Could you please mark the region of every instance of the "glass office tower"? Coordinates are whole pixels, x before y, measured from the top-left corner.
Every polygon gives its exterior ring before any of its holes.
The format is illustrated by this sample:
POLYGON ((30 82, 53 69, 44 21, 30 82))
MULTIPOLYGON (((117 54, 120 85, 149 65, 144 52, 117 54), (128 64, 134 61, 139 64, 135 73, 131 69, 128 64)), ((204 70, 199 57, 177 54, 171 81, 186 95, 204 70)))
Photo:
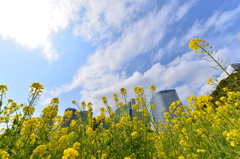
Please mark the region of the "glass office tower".
MULTIPOLYGON (((72 111, 72 115, 70 119, 67 120, 67 117, 63 117, 64 123, 62 126, 63 128, 65 127, 69 127, 72 120, 77 120, 79 119, 77 115, 74 113, 78 110, 74 108, 68 108, 64 111, 66 112, 67 111, 72 111)), ((82 118, 82 122, 87 124, 88 118, 88 112, 86 111, 80 111, 80 118, 82 118)))
MULTIPOLYGON (((165 90, 157 92, 150 100, 150 104, 154 104, 156 107, 155 113, 154 111, 153 114, 153 119, 158 126, 159 126, 159 120, 161 120, 161 122, 165 123, 165 119, 164 112, 169 112, 169 107, 173 101, 174 102, 180 100, 177 93, 175 89, 171 89, 169 90, 165 90), (162 109, 165 108, 165 110, 162 109)), ((172 117, 174 116, 171 113, 172 117)))
POLYGON ((118 119, 119 121, 120 119, 121 113, 125 112, 125 114, 126 112, 128 116, 129 115, 132 119, 134 117, 136 113, 135 110, 132 109, 132 105, 136 104, 136 102, 134 98, 130 99, 127 103, 128 103, 128 106, 124 105, 120 108, 116 109, 116 111, 115 112, 118 119))

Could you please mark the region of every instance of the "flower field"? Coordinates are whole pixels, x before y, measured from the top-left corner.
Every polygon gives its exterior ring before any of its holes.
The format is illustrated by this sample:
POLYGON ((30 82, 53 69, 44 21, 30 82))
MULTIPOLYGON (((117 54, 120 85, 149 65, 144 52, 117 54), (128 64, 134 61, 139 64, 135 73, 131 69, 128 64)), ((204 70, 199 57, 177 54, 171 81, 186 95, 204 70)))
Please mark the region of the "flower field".
MULTIPOLYGON (((136 98, 137 104, 132 106, 135 111, 142 112, 142 116, 131 118, 123 109, 121 112, 121 118, 119 119, 108 103, 106 97, 101 98, 106 107, 100 108, 100 115, 96 117, 92 117, 92 104, 83 102, 80 107, 75 100, 71 102, 80 108, 75 114, 80 118, 76 121, 72 120, 69 127, 62 127, 64 121, 72 116, 71 111, 65 112, 64 118, 58 114, 58 110, 59 98, 53 98, 48 106, 43 109, 40 117, 32 117, 37 102, 44 88, 40 83, 33 83, 30 87, 31 89, 27 105, 15 103, 13 99, 6 99, 7 86, 0 84, 0 123, 5 124, 7 128, 2 130, 0 137, 0 159, 23 159, 27 158, 34 159, 135 159, 193 159, 197 158, 202 159, 240 158, 240 92, 222 88, 225 95, 213 102, 213 97, 209 96, 201 96, 197 97, 193 95, 188 98, 188 105, 182 105, 180 101, 173 102, 169 108, 169 112, 165 112, 166 122, 161 122, 157 126, 152 119, 152 112, 156 109, 154 105, 147 106, 143 87, 135 87, 136 98), (88 114, 87 122, 82 120, 79 112, 87 110, 88 114), (102 128, 104 123, 107 128, 102 128)), ((211 52, 206 50, 207 44, 198 44, 206 42, 200 39, 195 40, 193 39, 188 46, 196 52, 201 49, 200 53, 205 53, 211 55, 211 52)), ((126 104, 126 98, 127 92, 123 87, 120 91, 123 101, 120 101, 117 94, 113 95, 114 100, 119 108, 126 104)), ((155 92, 155 86, 149 86, 153 96, 155 92)), ((233 81, 239 86, 234 78, 233 81)))

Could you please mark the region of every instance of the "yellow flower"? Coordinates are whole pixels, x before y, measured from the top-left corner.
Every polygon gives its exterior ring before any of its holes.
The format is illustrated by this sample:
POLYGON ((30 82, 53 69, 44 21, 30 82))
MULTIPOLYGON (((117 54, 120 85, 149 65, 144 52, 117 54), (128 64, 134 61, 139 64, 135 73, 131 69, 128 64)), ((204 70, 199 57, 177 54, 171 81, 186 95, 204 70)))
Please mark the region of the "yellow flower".
POLYGON ((94 136, 95 134, 95 133, 91 127, 87 127, 86 133, 90 136, 94 136))
POLYGON ((192 39, 189 44, 189 48, 194 50, 196 54, 197 52, 198 54, 198 49, 204 46, 207 46, 207 44, 199 44, 201 43, 205 43, 207 42, 201 39, 192 39))
POLYGON ((14 101, 11 99, 6 100, 9 102, 7 103, 12 103, 14 101))
POLYGON ((152 104, 150 106, 151 109, 155 109, 156 107, 156 105, 152 104))
POLYGON ((123 102, 119 102, 118 105, 119 107, 123 106, 123 102))
POLYGON ((23 107, 23 113, 27 115, 32 115, 34 112, 35 108, 31 106, 27 106, 23 107))
POLYGON ((104 109, 103 107, 99 109, 101 113, 104 113, 105 111, 105 107, 104 109))
POLYGON ((88 102, 87 106, 89 110, 92 106, 93 106, 91 102, 88 102))
POLYGON ((31 154, 30 159, 33 159, 37 157, 41 157, 47 153, 46 149, 47 149, 46 145, 40 145, 36 147, 33 151, 32 156, 31 154))
POLYGON ((2 149, 0 149, 0 153, 1 159, 8 159, 9 155, 8 152, 7 152, 2 149))
POLYGON ((0 92, 4 93, 4 92, 8 91, 8 89, 6 85, 0 85, 0 92))
POLYGON ((155 91, 155 86, 153 85, 151 85, 150 88, 151 93, 155 93, 156 89, 155 91))
POLYGON ((127 92, 125 88, 121 88, 120 90, 120 94, 124 96, 128 95, 127 94, 127 92))
POLYGON ((79 155, 77 150, 76 150, 72 148, 67 148, 69 149, 65 149, 64 152, 64 156, 62 157, 70 157, 71 159, 75 159, 75 157, 79 155))
POLYGON ((200 152, 204 153, 206 150, 204 149, 197 149, 198 154, 200 152))
POLYGON ((137 154, 133 153, 130 155, 130 159, 136 159, 136 155, 137 154))
POLYGON ((138 133, 139 132, 135 131, 131 133, 131 135, 134 139, 138 137, 138 133))
POLYGON ((82 145, 78 142, 75 142, 73 146, 73 148, 77 150, 80 149, 80 145, 82 145))
POLYGON ((76 100, 72 100, 72 104, 75 104, 73 105, 77 104, 77 101, 76 100))
POLYGON ((142 112, 143 116, 147 117, 149 115, 147 109, 146 108, 142 108, 142 112))
POLYGON ((107 106, 106 108, 108 112, 111 112, 112 110, 111 106, 107 106))
POLYGON ((223 97, 220 97, 221 102, 222 101, 226 101, 227 100, 226 97, 222 96, 223 97))
POLYGON ((207 84, 210 85, 214 79, 213 78, 209 78, 207 81, 207 84))
POLYGON ((106 97, 102 97, 102 102, 105 104, 107 104, 107 98, 106 97))
POLYGON ((183 156, 179 156, 178 159, 184 159, 184 157, 183 156))
POLYGON ((134 87, 134 91, 137 95, 138 91, 138 87, 134 87))
POLYGON ((58 104, 59 102, 59 100, 56 96, 54 99, 53 97, 50 103, 53 104, 58 104))
POLYGON ((76 121, 74 120, 72 120, 70 124, 70 127, 73 128, 77 125, 76 121))
POLYGON ((105 153, 103 154, 102 155, 101 159, 107 159, 107 154, 105 153))
POLYGON ((139 109, 139 105, 138 104, 134 104, 133 106, 132 104, 132 108, 135 110, 138 110, 139 109))
POLYGON ((115 94, 113 94, 114 101, 117 102, 118 102, 118 96, 115 92, 115 94))
POLYGON ((83 110, 85 110, 86 106, 86 104, 87 103, 83 102, 81 104, 83 110))
POLYGON ((36 82, 34 83, 30 86, 31 90, 30 92, 33 93, 34 93, 34 92, 38 94, 42 92, 44 88, 43 85, 39 84, 41 83, 36 82))
POLYGON ((232 147, 235 147, 236 145, 235 141, 231 141, 230 144, 232 147))

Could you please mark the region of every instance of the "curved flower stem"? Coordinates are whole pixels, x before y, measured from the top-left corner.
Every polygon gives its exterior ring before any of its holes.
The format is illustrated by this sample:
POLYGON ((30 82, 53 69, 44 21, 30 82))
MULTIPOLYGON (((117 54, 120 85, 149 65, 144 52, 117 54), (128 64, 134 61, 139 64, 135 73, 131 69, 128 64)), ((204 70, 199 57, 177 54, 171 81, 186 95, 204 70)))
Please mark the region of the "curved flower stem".
POLYGON ((224 69, 216 59, 209 53, 208 54, 208 50, 207 52, 203 47, 200 47, 203 51, 209 55, 214 61, 216 63, 217 63, 218 66, 227 74, 236 85, 240 88, 240 86, 230 75, 226 70, 227 69, 224 69))

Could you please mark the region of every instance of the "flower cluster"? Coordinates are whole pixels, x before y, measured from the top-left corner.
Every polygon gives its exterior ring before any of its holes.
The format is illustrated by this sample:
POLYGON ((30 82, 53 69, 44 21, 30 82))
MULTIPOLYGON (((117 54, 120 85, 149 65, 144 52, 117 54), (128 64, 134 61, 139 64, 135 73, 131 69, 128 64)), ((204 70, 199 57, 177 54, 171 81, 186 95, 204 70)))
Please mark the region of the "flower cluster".
MULTIPOLYGON (((47 106, 43 109, 40 117, 31 117, 35 109, 35 104, 42 92, 44 87, 38 83, 33 83, 30 87, 30 96, 28 105, 19 104, 10 99, 3 102, 2 96, 6 94, 7 86, 0 84, 0 100, 2 105, 0 113, 0 124, 7 126, 1 130, 0 139, 0 155, 1 159, 19 158, 42 159, 53 159, 57 158, 68 159, 86 158, 93 159, 106 159, 110 158, 115 159, 121 158, 128 159, 142 159, 149 158, 156 159, 161 158, 165 159, 172 158, 182 159, 221 158, 240 158, 240 99, 240 92, 235 90, 231 90, 227 88, 223 88, 224 95, 216 99, 210 96, 200 96, 192 95, 187 99, 188 105, 183 105, 181 101, 176 101, 169 105, 168 109, 164 111, 165 121, 154 121, 152 115, 154 111, 159 106, 154 103, 147 104, 146 99, 145 91, 143 87, 134 87, 136 104, 131 105, 126 100, 127 92, 125 88, 119 89, 124 101, 120 101, 116 92, 113 96, 117 109, 115 114, 106 97, 101 98, 105 107, 100 108, 100 115, 92 118, 92 114, 94 106, 89 102, 81 102, 81 108, 74 113, 71 111, 66 111, 63 116, 58 115, 58 110, 59 98, 53 98, 47 106), (78 119, 70 121, 71 117, 76 115, 78 119), (84 117, 82 110, 88 111, 84 117), (133 108, 131 113, 128 108, 133 108)), ((206 42, 200 39, 193 39, 188 46, 196 52, 206 46, 206 42)), ((156 90, 155 86, 150 86, 150 91, 153 98, 156 90)), ((211 84, 216 80, 209 78, 208 82, 211 84)), ((73 100, 72 104, 78 106, 77 101, 73 100)))

